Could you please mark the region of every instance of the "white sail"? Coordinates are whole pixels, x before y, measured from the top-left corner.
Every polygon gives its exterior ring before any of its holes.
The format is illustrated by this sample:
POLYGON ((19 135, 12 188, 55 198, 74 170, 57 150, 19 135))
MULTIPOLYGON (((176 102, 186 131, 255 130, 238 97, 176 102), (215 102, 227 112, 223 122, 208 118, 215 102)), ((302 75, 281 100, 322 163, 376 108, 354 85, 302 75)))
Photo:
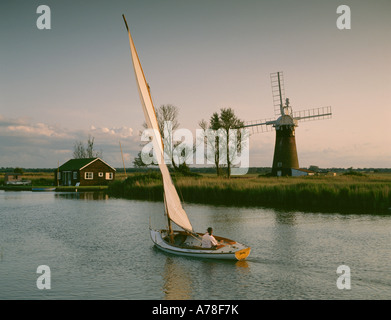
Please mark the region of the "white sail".
POLYGON ((131 36, 125 17, 123 16, 128 32, 133 65, 138 86, 138 89, 145 117, 148 128, 153 129, 154 135, 153 134, 155 152, 158 158, 159 167, 162 174, 163 184, 168 217, 176 224, 184 229, 192 232, 193 229, 188 217, 181 204, 180 199, 173 183, 168 169, 164 161, 164 152, 162 138, 159 129, 158 123, 155 112, 148 85, 139 60, 138 55, 131 36))

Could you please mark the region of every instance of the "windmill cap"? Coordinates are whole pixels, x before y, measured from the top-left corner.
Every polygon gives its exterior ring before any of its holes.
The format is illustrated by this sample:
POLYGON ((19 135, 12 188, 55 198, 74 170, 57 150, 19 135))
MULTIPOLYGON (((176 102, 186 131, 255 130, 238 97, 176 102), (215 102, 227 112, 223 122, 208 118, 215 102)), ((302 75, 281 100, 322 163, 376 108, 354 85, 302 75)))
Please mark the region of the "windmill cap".
POLYGON ((292 116, 288 115, 281 115, 276 121, 276 126, 280 126, 284 125, 291 126, 297 126, 297 121, 292 118, 292 116))

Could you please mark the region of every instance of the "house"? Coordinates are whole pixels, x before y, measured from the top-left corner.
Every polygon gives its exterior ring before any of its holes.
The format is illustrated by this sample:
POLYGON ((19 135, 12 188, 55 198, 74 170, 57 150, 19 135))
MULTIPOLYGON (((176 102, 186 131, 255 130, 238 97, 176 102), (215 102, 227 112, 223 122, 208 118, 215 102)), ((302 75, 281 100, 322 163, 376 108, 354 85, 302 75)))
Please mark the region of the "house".
POLYGON ((328 171, 321 171, 317 173, 317 175, 326 176, 337 176, 337 173, 336 172, 328 171))
POLYGON ((296 169, 292 168, 291 171, 292 169, 292 176, 311 176, 315 175, 315 172, 310 170, 304 169, 296 169))
POLYGON ((29 180, 22 180, 22 174, 20 173, 5 173, 4 178, 4 183, 7 185, 26 185, 31 184, 31 181, 29 180))
POLYGON ((4 179, 4 183, 7 184, 12 184, 17 183, 22 181, 21 177, 21 173, 5 173, 4 179))
POLYGON ((315 175, 315 172, 310 170, 298 168, 282 168, 281 170, 277 170, 276 174, 277 174, 278 177, 283 176, 311 176, 315 175))
POLYGON ((68 161, 62 165, 56 170, 55 177, 57 185, 68 186, 89 186, 106 185, 115 179, 115 174, 116 170, 101 159, 99 158, 86 158, 84 159, 72 159, 68 161))

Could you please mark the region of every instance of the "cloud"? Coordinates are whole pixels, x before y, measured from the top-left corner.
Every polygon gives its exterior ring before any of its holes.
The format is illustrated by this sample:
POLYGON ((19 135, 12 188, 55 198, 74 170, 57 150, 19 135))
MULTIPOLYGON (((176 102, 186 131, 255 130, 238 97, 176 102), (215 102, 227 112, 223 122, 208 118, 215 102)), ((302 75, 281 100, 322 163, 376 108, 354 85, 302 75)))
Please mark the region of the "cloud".
POLYGON ((31 123, 26 119, 22 118, 16 119, 6 119, 4 116, 0 115, 0 134, 4 136, 25 137, 66 137, 67 135, 66 131, 55 126, 49 125, 42 123, 31 123))
POLYGON ((39 123, 32 126, 30 125, 10 125, 5 128, 7 130, 14 133, 18 133, 22 135, 26 134, 27 135, 34 135, 51 137, 56 136, 62 136, 62 134, 55 131, 55 129, 42 123, 39 123))
POLYGON ((108 135, 113 137, 122 138, 128 138, 132 136, 133 136, 133 129, 125 126, 118 128, 117 127, 111 128, 106 127, 100 128, 96 128, 95 126, 91 126, 90 130, 92 134, 103 135, 108 135))
POLYGON ((128 127, 98 127, 92 126, 88 129, 79 129, 73 130, 61 127, 57 125, 53 125, 40 122, 36 123, 27 118, 9 119, 0 114, 0 167, 13 167, 17 166, 27 168, 49 168, 56 167, 58 161, 62 163, 68 160, 72 157, 73 147, 76 141, 81 141, 86 144, 89 136, 94 137, 94 146, 97 151, 102 151, 104 160, 112 161, 111 165, 116 166, 122 166, 122 160, 119 145, 119 141, 121 140, 126 156, 127 166, 131 165, 130 160, 137 152, 139 148, 139 137, 133 136, 133 129, 128 127))
MULTIPOLYGON (((55 168, 58 162, 63 163, 72 158, 73 148, 76 141, 80 141, 86 144, 89 136, 94 137, 94 149, 102 152, 104 160, 114 167, 122 168, 122 154, 123 154, 126 167, 132 166, 131 162, 141 149, 140 137, 132 128, 124 126, 120 127, 104 127, 92 126, 87 129, 70 129, 55 125, 39 122, 35 122, 27 118, 10 119, 0 114, 0 167, 47 168, 55 168), (120 147, 121 142, 122 153, 120 147)), ((342 139, 329 146, 318 141, 319 140, 306 142, 301 139, 298 143, 298 153, 300 166, 305 167, 312 165, 317 165, 321 167, 389 167, 390 152, 381 142, 364 140, 352 144, 342 139)), ((272 165, 274 146, 275 133, 250 136, 250 166, 268 167, 272 165)))

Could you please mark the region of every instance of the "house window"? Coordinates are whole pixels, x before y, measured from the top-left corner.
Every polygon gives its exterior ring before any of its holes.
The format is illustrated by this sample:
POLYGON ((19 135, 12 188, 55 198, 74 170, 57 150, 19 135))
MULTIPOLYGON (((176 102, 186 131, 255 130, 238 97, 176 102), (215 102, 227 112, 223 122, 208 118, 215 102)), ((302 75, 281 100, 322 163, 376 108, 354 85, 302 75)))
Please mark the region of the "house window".
POLYGON ((277 167, 282 167, 282 162, 278 162, 277 165, 277 167))
POLYGON ((61 180, 61 172, 58 172, 57 175, 57 179, 60 180, 61 180))
POLYGON ((77 180, 77 171, 76 171, 74 172, 73 173, 73 180, 77 180))
POLYGON ((93 172, 85 172, 85 178, 86 180, 90 180, 93 179, 93 172))
POLYGON ((106 175, 106 180, 112 180, 113 178, 113 173, 111 172, 107 172, 106 175))
POLYGON ((98 175, 99 177, 103 177, 103 172, 99 172, 98 175))

